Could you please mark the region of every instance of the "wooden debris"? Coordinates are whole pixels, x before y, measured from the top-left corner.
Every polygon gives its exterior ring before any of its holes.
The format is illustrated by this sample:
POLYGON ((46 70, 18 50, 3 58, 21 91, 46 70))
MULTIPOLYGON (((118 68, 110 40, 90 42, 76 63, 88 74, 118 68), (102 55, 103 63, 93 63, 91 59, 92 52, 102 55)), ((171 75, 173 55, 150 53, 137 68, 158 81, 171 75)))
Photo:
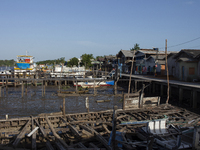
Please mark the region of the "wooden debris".
POLYGON ((17 146, 22 138, 25 136, 25 133, 31 121, 31 120, 30 118, 24 127, 21 131, 20 133, 16 138, 12 145, 15 147, 17 147, 17 146))

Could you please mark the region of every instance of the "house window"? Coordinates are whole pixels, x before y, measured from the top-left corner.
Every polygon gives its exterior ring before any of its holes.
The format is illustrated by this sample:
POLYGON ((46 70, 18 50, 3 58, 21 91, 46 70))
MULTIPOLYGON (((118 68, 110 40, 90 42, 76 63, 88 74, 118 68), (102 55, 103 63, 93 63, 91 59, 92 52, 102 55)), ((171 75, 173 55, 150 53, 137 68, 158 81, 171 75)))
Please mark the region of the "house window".
POLYGON ((195 73, 195 68, 194 67, 190 67, 189 70, 189 75, 194 75, 195 73))

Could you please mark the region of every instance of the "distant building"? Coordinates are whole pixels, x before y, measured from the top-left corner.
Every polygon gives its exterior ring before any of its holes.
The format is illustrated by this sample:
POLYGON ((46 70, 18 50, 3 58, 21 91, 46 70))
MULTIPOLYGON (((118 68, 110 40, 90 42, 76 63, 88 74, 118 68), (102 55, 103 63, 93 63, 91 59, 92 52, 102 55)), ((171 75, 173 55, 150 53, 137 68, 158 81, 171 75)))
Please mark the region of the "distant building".
POLYGON ((175 59, 175 67, 176 73, 175 71, 174 76, 181 80, 186 81, 192 81, 200 79, 200 49, 194 50, 196 49, 182 49, 181 51, 174 56, 173 55, 173 59, 175 59))

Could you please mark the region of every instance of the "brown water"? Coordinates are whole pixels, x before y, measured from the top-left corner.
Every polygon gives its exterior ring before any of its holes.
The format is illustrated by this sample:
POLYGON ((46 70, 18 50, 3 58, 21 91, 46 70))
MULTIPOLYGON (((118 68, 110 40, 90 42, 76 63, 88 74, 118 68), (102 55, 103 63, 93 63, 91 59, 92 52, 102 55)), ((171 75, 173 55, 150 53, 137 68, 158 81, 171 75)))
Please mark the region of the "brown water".
MULTIPOLYGON (((61 106, 63 102, 63 98, 56 95, 57 91, 58 91, 58 87, 52 86, 47 86, 45 91, 46 91, 45 95, 46 96, 42 97, 42 87, 40 86, 35 87, 33 86, 28 86, 28 90, 27 95, 24 91, 24 96, 22 99, 21 94, 21 87, 9 87, 7 91, 4 92, 4 97, 0 97, 0 119, 4 119, 6 114, 8 114, 9 118, 23 117, 33 115, 31 116, 35 116, 42 113, 47 113, 60 112, 60 106, 61 106)), ((98 96, 92 96, 92 94, 89 98, 89 110, 92 111, 100 111, 109 109, 113 109, 113 106, 117 104, 118 108, 122 108, 122 103, 121 101, 122 97, 108 96, 105 94, 113 94, 114 90, 112 85, 112 87, 103 87, 97 88, 97 94, 102 94, 98 96), (110 102, 98 103, 97 104, 96 100, 111 100, 110 102)), ((86 97, 84 96, 80 96, 82 97, 66 97, 65 99, 65 103, 66 113, 78 113, 85 112, 87 111, 85 107, 85 101, 86 97)), ((75 91, 75 87, 69 87, 71 88, 66 90, 69 90, 75 91)), ((93 94, 93 89, 89 89, 89 93, 93 94)), ((120 91, 117 92, 120 93, 120 91)))

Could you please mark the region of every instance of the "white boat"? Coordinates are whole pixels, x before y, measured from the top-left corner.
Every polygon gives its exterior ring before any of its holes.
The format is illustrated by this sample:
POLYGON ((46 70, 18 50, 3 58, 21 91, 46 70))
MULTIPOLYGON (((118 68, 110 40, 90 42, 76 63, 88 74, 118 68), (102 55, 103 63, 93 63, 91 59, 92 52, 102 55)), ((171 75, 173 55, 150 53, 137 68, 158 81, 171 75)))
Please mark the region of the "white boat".
MULTIPOLYGON (((88 78, 88 81, 86 82, 77 82, 77 86, 87 87, 91 87, 89 86, 93 87, 96 86, 94 87, 103 86, 110 86, 114 85, 114 80, 108 81, 95 81, 95 82, 91 79, 93 78, 88 78)), ((74 86, 76 86, 76 82, 74 82, 74 86)), ((98 78, 101 79, 105 79, 103 78, 98 78)))

